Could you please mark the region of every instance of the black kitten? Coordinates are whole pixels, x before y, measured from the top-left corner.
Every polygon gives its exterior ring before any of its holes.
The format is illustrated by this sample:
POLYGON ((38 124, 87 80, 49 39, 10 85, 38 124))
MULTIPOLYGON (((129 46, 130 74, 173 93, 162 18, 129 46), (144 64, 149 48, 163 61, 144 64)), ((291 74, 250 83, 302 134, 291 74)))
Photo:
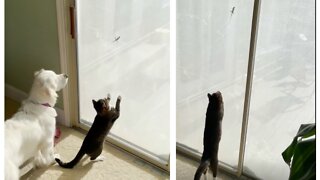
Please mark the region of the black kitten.
POLYGON ((101 153, 103 149, 104 140, 114 123, 116 119, 120 116, 120 103, 122 97, 118 96, 115 109, 109 106, 110 98, 109 93, 107 99, 101 99, 97 101, 93 100, 92 101, 97 114, 92 125, 92 126, 87 134, 79 151, 75 158, 71 161, 67 163, 62 162, 59 158, 55 158, 56 162, 62 167, 67 168, 72 168, 80 161, 82 157, 86 154, 90 156, 90 160, 95 160, 101 153))
POLYGON ((205 125, 203 142, 204 148, 201 160, 201 162, 197 170, 194 178, 195 180, 199 180, 202 174, 206 174, 208 166, 210 165, 210 169, 212 170, 213 176, 214 177, 216 177, 217 173, 218 161, 218 154, 219 144, 221 137, 222 130, 221 128, 224 111, 223 99, 221 94, 218 90, 217 92, 212 94, 213 95, 208 94, 209 102, 207 109, 206 116, 206 120, 205 125))

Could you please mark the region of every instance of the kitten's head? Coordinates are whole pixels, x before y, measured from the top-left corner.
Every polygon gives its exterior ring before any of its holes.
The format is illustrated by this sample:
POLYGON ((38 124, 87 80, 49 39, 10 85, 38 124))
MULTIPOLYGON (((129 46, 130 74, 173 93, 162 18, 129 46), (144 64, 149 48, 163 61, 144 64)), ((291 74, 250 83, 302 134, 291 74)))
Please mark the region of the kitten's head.
POLYGON ((102 116, 108 113, 111 109, 110 104, 109 106, 109 102, 106 98, 104 99, 99 99, 98 101, 92 100, 93 105, 95 110, 96 110, 97 114, 102 115, 102 116))
POLYGON ((213 103, 215 105, 220 105, 224 102, 223 101, 222 95, 220 91, 217 91, 217 92, 210 94, 208 93, 207 95, 209 99, 209 103, 213 103))

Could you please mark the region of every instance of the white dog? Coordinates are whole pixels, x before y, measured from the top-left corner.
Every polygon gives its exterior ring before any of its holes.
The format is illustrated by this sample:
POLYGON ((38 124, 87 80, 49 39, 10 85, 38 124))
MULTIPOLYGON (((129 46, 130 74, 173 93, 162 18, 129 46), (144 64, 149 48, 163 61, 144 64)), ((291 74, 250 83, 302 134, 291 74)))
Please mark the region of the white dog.
POLYGON ((54 108, 58 96, 56 92, 60 90, 66 86, 68 80, 68 76, 64 74, 57 74, 52 71, 42 69, 34 73, 34 81, 28 98, 22 102, 22 105, 16 114, 5 122, 5 180, 18 180, 20 176, 19 166, 29 159, 34 158, 33 162, 35 166, 40 167, 48 165, 54 162, 54 136, 57 114, 54 108))

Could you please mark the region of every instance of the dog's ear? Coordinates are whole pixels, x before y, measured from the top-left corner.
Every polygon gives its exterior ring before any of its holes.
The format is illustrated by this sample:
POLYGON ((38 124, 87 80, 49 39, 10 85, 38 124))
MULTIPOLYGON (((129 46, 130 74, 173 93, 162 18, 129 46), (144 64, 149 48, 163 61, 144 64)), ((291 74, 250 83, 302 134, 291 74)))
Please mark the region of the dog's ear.
POLYGON ((57 93, 55 93, 57 92, 52 89, 48 87, 45 87, 45 94, 49 97, 54 97, 54 98, 58 97, 57 93))
POLYGON ((38 76, 40 73, 44 71, 43 67, 41 70, 34 72, 34 77, 38 76))
MULTIPOLYGON (((38 80, 38 81, 41 87, 44 88, 44 92, 46 96, 51 97, 55 97, 53 98, 57 97, 57 92, 56 94, 55 89, 50 80, 46 79, 46 80, 41 78, 39 79, 38 80)), ((42 71, 43 71, 43 69, 39 70, 42 71)))

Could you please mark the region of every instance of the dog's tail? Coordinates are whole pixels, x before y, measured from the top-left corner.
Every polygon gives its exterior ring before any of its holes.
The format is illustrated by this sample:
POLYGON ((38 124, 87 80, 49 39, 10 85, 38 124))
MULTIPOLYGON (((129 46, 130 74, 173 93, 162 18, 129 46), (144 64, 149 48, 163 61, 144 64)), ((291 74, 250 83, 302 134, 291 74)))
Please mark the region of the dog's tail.
POLYGON ((209 160, 202 161, 197 170, 194 177, 194 180, 200 180, 200 179, 203 173, 204 174, 205 174, 209 165, 210 165, 210 160, 208 159, 209 160))
POLYGON ((71 161, 67 163, 62 162, 59 158, 55 158, 56 161, 60 166, 64 168, 68 168, 70 169, 74 167, 81 159, 85 154, 85 151, 81 148, 74 159, 71 161))

